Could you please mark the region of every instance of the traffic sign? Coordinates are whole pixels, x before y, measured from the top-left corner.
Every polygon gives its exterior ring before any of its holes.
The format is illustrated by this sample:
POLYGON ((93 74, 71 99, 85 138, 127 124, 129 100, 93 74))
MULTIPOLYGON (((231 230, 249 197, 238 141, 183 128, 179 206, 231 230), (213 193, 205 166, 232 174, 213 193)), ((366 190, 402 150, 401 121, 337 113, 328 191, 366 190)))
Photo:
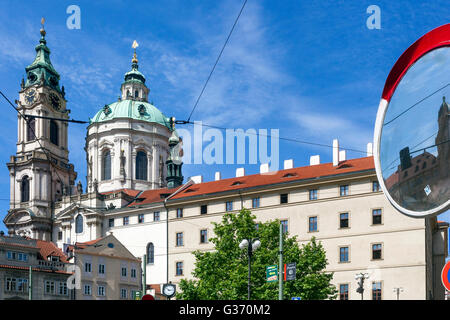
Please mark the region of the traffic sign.
POLYGON ((450 291, 450 259, 444 266, 442 271, 441 276, 442 283, 446 290, 450 291))
POLYGON ((133 294, 133 300, 141 300, 142 296, 141 291, 133 291, 132 296, 133 294))
POLYGON ((295 280, 296 278, 296 264, 295 262, 293 263, 289 263, 284 265, 285 269, 284 270, 284 280, 286 281, 295 280))
POLYGON ((273 282, 278 281, 278 266, 276 265, 273 265, 266 267, 266 281, 269 282, 273 282))
POLYGON ((292 297, 291 300, 301 300, 301 297, 292 297))
POLYGON ((143 300, 155 300, 153 296, 148 294, 147 294, 143 296, 142 299, 143 300))

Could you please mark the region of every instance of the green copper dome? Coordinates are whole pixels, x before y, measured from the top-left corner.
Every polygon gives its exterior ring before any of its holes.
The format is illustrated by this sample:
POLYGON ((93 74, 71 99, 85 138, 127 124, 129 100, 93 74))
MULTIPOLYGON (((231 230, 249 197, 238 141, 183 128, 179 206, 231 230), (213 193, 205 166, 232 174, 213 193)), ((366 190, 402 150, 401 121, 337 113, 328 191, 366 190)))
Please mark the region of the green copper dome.
POLYGON ((167 127, 168 129, 172 131, 169 119, 159 110, 151 104, 143 101, 136 101, 127 99, 127 100, 118 101, 105 106, 96 113, 94 117, 90 119, 90 123, 98 123, 120 118, 126 118, 146 121, 152 123, 157 123, 167 127))

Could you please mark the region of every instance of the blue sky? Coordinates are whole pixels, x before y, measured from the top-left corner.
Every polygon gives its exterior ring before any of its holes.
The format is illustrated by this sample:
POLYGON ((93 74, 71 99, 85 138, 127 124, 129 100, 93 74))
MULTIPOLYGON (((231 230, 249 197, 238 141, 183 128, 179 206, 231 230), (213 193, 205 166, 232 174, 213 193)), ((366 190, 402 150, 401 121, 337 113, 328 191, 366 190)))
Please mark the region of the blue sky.
MULTIPOLYGON (((331 145, 333 138, 339 138, 342 146, 365 151, 367 142, 372 140, 375 117, 385 80, 392 66, 403 51, 419 37, 434 28, 448 22, 450 11, 447 1, 427 1, 422 3, 401 1, 249 1, 210 82, 192 118, 208 124, 234 128, 279 128, 281 136, 331 145), (377 4, 381 10, 381 30, 369 30, 366 26, 367 6, 377 4)), ((180 119, 187 118, 241 6, 241 1, 53 1, 5 1, 0 2, 0 68, 1 72, 0 87, 12 100, 17 99, 24 68, 34 60, 34 47, 38 43, 41 16, 46 18, 47 43, 51 50, 52 63, 61 76, 72 117, 83 120, 93 116, 103 105, 117 100, 124 73, 130 69, 132 52, 131 45, 135 38, 139 43, 138 52, 140 71, 144 73, 151 91, 149 100, 165 114, 180 119), (76 3, 81 9, 81 30, 69 30, 66 26, 66 7, 76 3)), ((9 175, 5 164, 15 152, 17 116, 2 100, 0 160, 4 165, 0 172, 0 219, 7 213, 9 193, 9 175)), ((330 162, 332 153, 330 149, 280 141, 280 161, 293 158, 295 166, 308 165, 310 155, 320 154, 322 162, 330 162)), ((84 186, 86 171, 84 147, 85 125, 69 125, 70 158, 84 186)), ((205 180, 212 180, 216 171, 222 171, 222 177, 232 177, 238 165, 192 165, 184 165, 184 177, 202 174, 205 180)), ((246 174, 257 173, 260 167, 256 165, 246 165, 246 174)), ((361 153, 347 152, 347 158, 360 157, 361 153)), ((449 213, 441 218, 449 221, 449 213)))

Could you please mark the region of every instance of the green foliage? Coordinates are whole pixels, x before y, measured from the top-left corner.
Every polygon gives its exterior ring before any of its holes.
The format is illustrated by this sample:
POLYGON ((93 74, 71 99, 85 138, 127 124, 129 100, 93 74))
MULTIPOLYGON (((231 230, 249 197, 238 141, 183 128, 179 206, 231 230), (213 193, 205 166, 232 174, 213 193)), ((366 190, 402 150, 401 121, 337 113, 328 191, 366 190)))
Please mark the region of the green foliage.
MULTIPOLYGON (((177 299, 200 300, 219 300, 223 299, 238 300, 247 299, 248 264, 247 251, 239 249, 239 243, 246 238, 253 239, 258 238, 261 242, 261 247, 252 253, 251 298, 260 300, 271 299, 278 299, 278 282, 266 282, 266 266, 278 264, 279 236, 279 220, 272 221, 256 224, 255 217, 249 210, 244 208, 237 214, 228 213, 223 216, 221 223, 214 223, 214 229, 215 237, 210 239, 216 250, 212 252, 194 252, 196 260, 195 267, 193 274, 196 280, 181 280, 179 285, 181 292, 177 293, 177 299)), ((327 264, 325 252, 321 244, 316 242, 315 237, 308 243, 299 247, 296 237, 290 237, 283 233, 283 260, 288 263, 296 262, 297 266, 296 281, 284 281, 284 298, 300 297, 304 300, 311 299, 334 299, 336 295, 336 289, 330 282, 333 276, 332 274, 323 272, 327 264)))

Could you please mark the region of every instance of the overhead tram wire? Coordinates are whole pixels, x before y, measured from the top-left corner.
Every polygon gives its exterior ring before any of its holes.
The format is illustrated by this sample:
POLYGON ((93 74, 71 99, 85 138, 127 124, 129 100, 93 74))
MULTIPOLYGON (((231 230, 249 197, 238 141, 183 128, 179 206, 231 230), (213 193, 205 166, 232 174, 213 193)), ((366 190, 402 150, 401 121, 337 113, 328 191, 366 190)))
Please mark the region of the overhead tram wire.
MULTIPOLYGON (((331 145, 324 144, 312 142, 291 138, 287 138, 278 136, 278 139, 291 142, 316 146, 322 147, 333 148, 335 148, 331 145)), ((224 130, 232 129, 233 128, 228 128, 217 126, 207 124, 191 122, 192 121, 180 120, 176 120, 175 123, 178 124, 185 124, 200 125, 204 127, 215 128, 215 129, 224 130)), ((352 148, 348 148, 340 145, 339 149, 343 150, 352 151, 354 152, 366 154, 368 152, 352 148)), ((270 138, 273 136, 269 134, 264 134, 249 132, 246 133, 258 136, 259 135, 270 138)))
POLYGON ((220 52, 207 79, 197 99, 189 116, 187 121, 190 121, 191 117, 199 102, 202 96, 211 77, 224 51, 225 47, 226 47, 235 27, 240 17, 247 2, 247 0, 245 0, 242 6, 236 19, 235 20, 233 25, 220 52))
POLYGON ((450 86, 450 83, 447 83, 447 84, 440 88, 435 91, 429 95, 425 97, 408 108, 403 111, 392 119, 382 124, 385 126, 391 123, 407 112, 418 105, 422 102, 431 97, 440 91, 444 89, 449 86, 450 86))

